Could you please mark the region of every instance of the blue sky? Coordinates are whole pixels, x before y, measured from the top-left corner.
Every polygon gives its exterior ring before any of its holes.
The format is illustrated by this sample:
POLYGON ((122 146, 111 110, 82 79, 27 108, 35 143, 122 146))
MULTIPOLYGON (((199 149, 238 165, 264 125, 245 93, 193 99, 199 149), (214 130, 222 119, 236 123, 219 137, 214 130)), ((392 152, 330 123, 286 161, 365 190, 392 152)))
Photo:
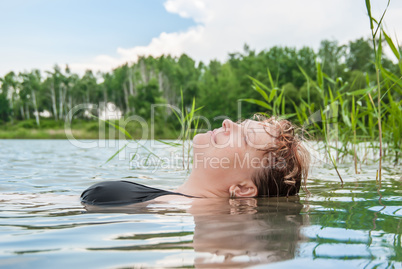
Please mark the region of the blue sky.
MULTIPOLYGON (((96 0, 17 0, 9 1, 1 0, 0 5, 0 77, 12 70, 16 72, 38 68, 42 70, 50 70, 54 64, 64 65, 68 63, 73 71, 81 74, 88 68, 105 72, 126 62, 135 62, 139 55, 152 55, 157 56, 168 53, 174 55, 186 53, 197 60, 207 62, 212 59, 225 60, 229 52, 241 51, 245 43, 255 50, 267 49, 275 45, 301 47, 306 45, 317 49, 322 39, 334 39, 343 44, 361 37, 369 37, 369 29, 364 0, 303 0, 249 0, 127 0, 114 1, 96 0)), ((402 40, 402 1, 393 0, 386 16, 386 26, 392 36, 397 36, 402 40)), ((378 16, 385 6, 388 0, 372 0, 374 13, 378 16)))
POLYGON ((7 2, 0 2, 1 18, 0 29, 7 37, 7 44, 13 47, 25 47, 28 41, 34 49, 38 47, 58 53, 62 52, 67 54, 80 55, 93 54, 106 52, 113 53, 118 46, 146 45, 152 37, 159 35, 163 31, 171 32, 186 29, 195 23, 190 19, 186 19, 165 11, 162 0, 143 1, 133 0, 109 1, 101 0, 71 0, 67 1, 49 0, 18 0, 7 2))
POLYGON ((116 47, 130 47, 140 45, 147 45, 152 38, 163 32, 183 31, 195 24, 191 18, 184 18, 167 12, 163 5, 163 0, 153 0, 149 1, 129 0, 110 1, 100 0, 70 0, 66 1, 54 0, 15 0, 13 1, 0 1, 0 32, 2 32, 0 57, 2 74, 7 68, 6 62, 10 67, 29 66, 42 65, 41 61, 77 61, 94 57, 99 54, 116 55, 116 47))

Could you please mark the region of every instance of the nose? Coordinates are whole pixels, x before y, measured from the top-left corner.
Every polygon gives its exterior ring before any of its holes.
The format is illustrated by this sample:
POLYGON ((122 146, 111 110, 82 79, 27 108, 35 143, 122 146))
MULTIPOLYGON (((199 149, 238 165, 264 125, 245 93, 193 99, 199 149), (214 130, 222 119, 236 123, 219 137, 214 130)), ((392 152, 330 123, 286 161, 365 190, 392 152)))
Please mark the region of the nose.
POLYGON ((222 126, 225 130, 231 128, 234 124, 234 122, 229 119, 225 119, 222 123, 222 126))
POLYGON ((234 131, 237 130, 238 130, 239 125, 235 123, 231 120, 229 119, 225 119, 222 123, 223 131, 224 129, 225 134, 229 134, 234 131))

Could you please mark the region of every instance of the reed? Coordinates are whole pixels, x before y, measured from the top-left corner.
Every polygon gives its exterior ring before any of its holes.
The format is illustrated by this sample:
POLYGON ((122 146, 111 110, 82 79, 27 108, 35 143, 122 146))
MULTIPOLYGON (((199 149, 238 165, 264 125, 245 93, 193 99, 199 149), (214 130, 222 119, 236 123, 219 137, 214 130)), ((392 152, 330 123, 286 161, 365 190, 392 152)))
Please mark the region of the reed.
POLYGON ((108 120, 104 120, 97 117, 93 115, 89 115, 93 118, 106 123, 117 130, 122 134, 123 134, 126 139, 128 139, 128 142, 122 147, 118 150, 110 157, 108 159, 103 165, 107 164, 109 162, 113 159, 131 143, 137 144, 136 145, 136 150, 132 156, 130 160, 131 161, 136 157, 138 150, 138 148, 143 148, 147 153, 147 155, 145 163, 147 163, 148 159, 152 156, 158 159, 163 162, 163 160, 148 148, 143 145, 136 140, 124 127, 114 123, 108 120))
MULTIPOLYGON (((181 111, 176 111, 172 106, 171 109, 175 115, 180 123, 182 132, 181 133, 181 143, 183 159, 182 165, 184 169, 190 170, 192 144, 191 141, 193 137, 197 134, 198 130, 199 122, 199 118, 195 113, 203 108, 203 107, 196 108, 196 103, 194 97, 193 100, 192 105, 189 111, 184 105, 183 91, 181 89, 181 111)), ((169 145, 173 146, 180 146, 180 144, 175 143, 169 145)))
MULTIPOLYGON (((369 155, 373 161, 378 162, 378 178, 381 183, 381 176, 382 162, 392 157, 395 164, 399 163, 402 150, 401 136, 402 132, 402 74, 402 48, 394 42, 382 27, 382 23, 390 3, 389 0, 380 18, 376 19, 372 17, 370 0, 366 0, 366 6, 368 14, 375 58, 373 60, 375 71, 375 77, 371 77, 366 73, 366 86, 356 90, 349 90, 355 88, 354 82, 350 85, 342 78, 331 78, 322 71, 321 64, 317 61, 316 66, 317 72, 315 78, 310 78, 300 66, 300 71, 306 79, 307 96, 296 104, 292 101, 296 114, 295 118, 302 126, 311 128, 310 132, 315 138, 324 142, 327 153, 331 149, 336 150, 336 161, 344 161, 350 157, 354 163, 355 173, 359 173, 358 166, 367 161, 369 155), (399 74, 386 69, 383 65, 382 57, 383 53, 383 44, 388 45, 398 62, 399 74), (321 103, 314 103, 311 93, 313 88, 321 103)), ((262 86, 257 80, 252 79, 253 88, 263 96, 263 100, 245 100, 259 105, 272 115, 279 114, 275 107, 285 100, 274 94, 274 99, 268 98, 272 96, 262 93, 256 86, 270 93, 274 92, 273 87, 262 86)), ((328 158, 333 160, 329 153, 328 158)), ((280 88, 277 92, 282 92, 280 88)))
POLYGON ((399 53, 391 40, 382 27, 382 22, 389 6, 391 0, 388 0, 387 5, 379 21, 378 21, 372 16, 371 9, 371 0, 366 0, 366 7, 368 14, 370 22, 370 26, 373 46, 375 54, 375 64, 377 83, 377 97, 378 119, 379 141, 379 162, 378 175, 380 184, 381 186, 381 175, 383 151, 383 140, 382 117, 382 111, 381 106, 382 102, 381 92, 380 75, 382 68, 382 53, 382 40, 383 36, 384 36, 388 44, 393 52, 397 57, 399 61, 399 66, 402 66, 399 53), (377 40, 377 35, 379 37, 377 40))
MULTIPOLYGON (((192 145, 191 141, 193 137, 197 134, 198 130, 199 122, 199 118, 195 113, 204 107, 196 108, 195 102, 195 98, 193 98, 192 106, 189 110, 184 106, 184 102, 183 93, 181 89, 181 111, 176 111, 176 108, 171 106, 170 107, 172 111, 175 115, 180 123, 181 127, 181 136, 180 134, 181 143, 165 141, 158 139, 154 139, 157 141, 166 145, 173 147, 182 147, 182 154, 183 158, 182 165, 184 170, 190 170, 190 164, 192 161, 191 155, 192 145)), ((151 156, 152 156, 158 159, 163 162, 165 161, 155 154, 152 150, 147 147, 143 145, 129 133, 127 129, 123 127, 108 120, 104 120, 97 117, 93 115, 90 116, 93 118, 102 121, 108 124, 112 127, 119 131, 125 138, 129 140, 126 144, 114 153, 103 165, 108 163, 113 159, 131 143, 137 144, 136 150, 132 156, 130 162, 136 157, 138 152, 138 148, 143 148, 147 153, 145 164, 151 156)))
POLYGON ((299 67, 306 80, 307 95, 304 100, 301 96, 297 104, 291 100, 295 113, 290 115, 284 108, 286 102, 283 88, 274 83, 268 70, 268 75, 270 86, 264 84, 254 78, 250 78, 253 89, 260 94, 262 100, 254 99, 241 99, 247 102, 259 105, 268 116, 275 115, 281 115, 287 118, 291 118, 309 132, 314 139, 324 142, 323 146, 328 158, 337 172, 342 183, 343 181, 337 169, 337 162, 345 162, 351 159, 354 164, 355 174, 359 173, 359 167, 363 162, 367 163, 370 159, 374 162, 378 162, 378 179, 381 185, 381 177, 382 161, 393 159, 395 164, 399 163, 402 150, 402 99, 402 48, 397 46, 381 26, 386 10, 379 21, 371 17, 370 1, 366 1, 371 24, 373 43, 375 54, 373 61, 376 70, 375 79, 366 74, 366 86, 353 91, 355 81, 350 85, 341 78, 331 78, 323 72, 320 63, 316 63, 317 71, 315 78, 311 78, 303 68, 299 67), (383 40, 390 47, 398 62, 400 74, 394 73, 384 67, 381 60, 383 40), (331 150, 336 150, 336 157, 332 156, 331 150), (311 96, 312 90, 316 92, 316 96, 311 96), (319 103, 311 101, 320 99, 319 103))

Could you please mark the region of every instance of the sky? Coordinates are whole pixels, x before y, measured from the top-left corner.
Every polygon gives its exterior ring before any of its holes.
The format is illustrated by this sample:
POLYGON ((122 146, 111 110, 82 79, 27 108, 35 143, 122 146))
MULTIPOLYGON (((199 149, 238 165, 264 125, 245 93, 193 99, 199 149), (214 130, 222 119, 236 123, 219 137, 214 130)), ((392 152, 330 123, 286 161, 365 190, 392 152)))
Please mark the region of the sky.
MULTIPOLYGON (((139 56, 146 55, 159 56, 163 54, 178 56, 185 53, 197 61, 209 62, 214 59, 225 61, 229 53, 242 52, 245 44, 257 51, 268 49, 274 46, 288 46, 300 48, 304 46, 312 47, 317 50, 322 39, 337 40, 341 45, 362 37, 366 38, 370 37, 370 29, 364 0, 221 0, 120 0, 116 1, 96 0, 0 0, 0 77, 11 71, 17 72, 30 71, 34 69, 51 70, 56 63, 63 68, 68 64, 73 73, 83 74, 87 69, 104 72, 108 72, 122 64, 135 62, 139 56)), ((391 0, 385 19, 385 28, 392 37, 402 39, 402 0, 391 0)), ((371 0, 374 17, 379 18, 388 1, 384 0, 371 0)))

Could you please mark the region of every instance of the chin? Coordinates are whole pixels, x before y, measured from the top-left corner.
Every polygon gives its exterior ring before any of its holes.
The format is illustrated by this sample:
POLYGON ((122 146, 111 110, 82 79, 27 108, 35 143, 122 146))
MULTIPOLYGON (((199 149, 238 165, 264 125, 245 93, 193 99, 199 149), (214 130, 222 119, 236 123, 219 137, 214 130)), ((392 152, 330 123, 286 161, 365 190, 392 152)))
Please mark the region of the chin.
POLYGON ((209 136, 211 136, 207 133, 202 133, 200 134, 196 134, 193 139, 193 142, 196 143, 204 144, 208 142, 209 140, 209 136))

